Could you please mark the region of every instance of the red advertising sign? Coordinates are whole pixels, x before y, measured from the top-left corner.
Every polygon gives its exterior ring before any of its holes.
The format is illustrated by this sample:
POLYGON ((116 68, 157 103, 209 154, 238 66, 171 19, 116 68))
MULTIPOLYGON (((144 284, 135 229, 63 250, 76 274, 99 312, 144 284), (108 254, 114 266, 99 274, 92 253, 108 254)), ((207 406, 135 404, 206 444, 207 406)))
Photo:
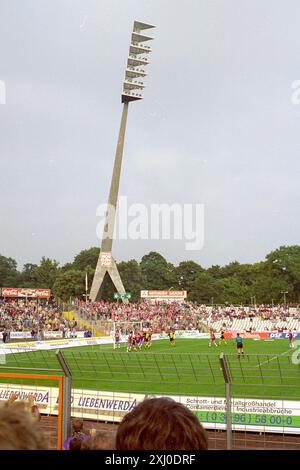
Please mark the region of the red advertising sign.
POLYGON ((141 297, 144 298, 181 298, 183 299, 187 297, 187 292, 185 291, 176 291, 172 290, 158 291, 150 291, 144 290, 142 291, 141 292, 141 297))
POLYGON ((49 298, 51 295, 51 290, 49 289, 39 289, 19 288, 2 288, 1 296, 6 297, 15 297, 22 298, 20 297, 31 298, 49 298))
MULTIPOLYGON (((268 338, 269 334, 266 332, 239 332, 240 336, 244 338, 260 339, 264 339, 268 338)), ((235 332, 225 332, 224 336, 226 337, 224 338, 235 338, 237 333, 235 332)))

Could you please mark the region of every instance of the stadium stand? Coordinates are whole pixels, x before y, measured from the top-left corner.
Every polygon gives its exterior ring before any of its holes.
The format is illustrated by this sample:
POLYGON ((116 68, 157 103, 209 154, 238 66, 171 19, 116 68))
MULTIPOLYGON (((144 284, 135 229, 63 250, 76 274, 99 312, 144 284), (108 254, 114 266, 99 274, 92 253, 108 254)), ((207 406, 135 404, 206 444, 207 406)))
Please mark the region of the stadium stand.
POLYGON ((275 331, 300 330, 300 308, 289 309, 280 305, 271 307, 267 306, 246 307, 242 306, 216 307, 202 305, 197 306, 189 302, 182 304, 163 304, 151 305, 145 302, 133 304, 124 304, 101 302, 87 303, 80 301, 76 301, 73 306, 81 318, 97 324, 99 328, 106 323, 133 321, 150 322, 154 332, 166 331, 171 328, 183 330, 197 329, 204 331, 212 328, 217 331, 223 328, 233 331, 251 332, 266 331, 275 331))

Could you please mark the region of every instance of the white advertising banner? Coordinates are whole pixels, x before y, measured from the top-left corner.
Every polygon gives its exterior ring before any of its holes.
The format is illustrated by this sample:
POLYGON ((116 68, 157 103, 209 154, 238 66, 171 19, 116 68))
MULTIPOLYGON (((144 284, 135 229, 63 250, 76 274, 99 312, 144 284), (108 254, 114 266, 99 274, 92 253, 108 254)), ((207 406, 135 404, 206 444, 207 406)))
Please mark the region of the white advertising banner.
MULTIPOLYGON (((71 412, 72 417, 77 417, 114 422, 120 422, 125 414, 133 409, 139 403, 144 400, 145 395, 141 394, 133 394, 92 390, 88 390, 72 389, 71 412)), ((41 413, 56 415, 58 414, 58 388, 54 387, 33 386, 6 384, 0 384, 0 402, 8 400, 12 394, 17 394, 19 400, 27 401, 29 396, 33 396, 35 402, 38 406, 41 413)))
POLYGON ((110 344, 114 341, 109 337, 96 337, 94 338, 89 338, 67 339, 60 339, 44 341, 37 341, 25 342, 0 344, 0 354, 4 355, 19 352, 34 350, 50 350, 56 348, 56 349, 70 347, 75 347, 104 344, 110 344))
POLYGON ((44 333, 44 337, 45 339, 50 338, 62 338, 63 334, 62 331, 45 331, 44 333))
MULTIPOLYGON (((300 401, 240 398, 232 400, 232 426, 234 430, 281 433, 300 434, 300 401)), ((91 390, 72 389, 71 411, 72 417, 79 417, 88 419, 103 420, 110 422, 120 422, 124 415, 147 397, 159 397, 168 395, 149 395, 91 390)), ((174 396, 169 396, 175 400, 183 404, 196 414, 203 426, 208 429, 226 429, 226 398, 216 397, 174 396)), ((42 413, 58 415, 58 391, 56 387, 33 386, 6 384, 0 384, 0 401, 8 400, 11 394, 17 394, 20 400, 27 400, 31 394, 35 401, 42 413)))
POLYGON ((10 338, 13 339, 32 339, 31 332, 27 331, 28 332, 18 331, 13 331, 11 332, 10 333, 10 338))
MULTIPOLYGON (((85 338, 65 339, 57 339, 46 341, 37 341, 14 343, 0 344, 0 354, 8 354, 17 352, 21 352, 25 350, 50 350, 56 348, 76 347, 92 345, 111 344, 115 341, 109 336, 104 336, 102 337, 85 338)), ((180 330, 175 332, 175 338, 188 338, 209 339, 209 333, 201 333, 197 330, 180 330)), ((153 334, 151 339, 156 340, 167 339, 168 336, 166 332, 153 334)), ((122 342, 126 342, 128 337, 122 336, 122 342)), ((62 332, 53 332, 59 335, 62 332)))

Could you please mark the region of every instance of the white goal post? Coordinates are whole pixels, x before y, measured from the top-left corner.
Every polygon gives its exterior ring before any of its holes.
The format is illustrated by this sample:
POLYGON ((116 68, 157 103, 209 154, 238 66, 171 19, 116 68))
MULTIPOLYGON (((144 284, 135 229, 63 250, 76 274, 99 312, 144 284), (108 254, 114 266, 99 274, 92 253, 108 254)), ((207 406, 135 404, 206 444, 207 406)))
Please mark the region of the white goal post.
POLYGON ((119 330, 120 336, 121 337, 120 341, 122 342, 126 341, 128 336, 131 331, 135 332, 136 331, 142 332, 143 330, 143 322, 141 321, 116 321, 114 322, 113 323, 113 330, 111 331, 111 335, 114 340, 116 331, 119 330))

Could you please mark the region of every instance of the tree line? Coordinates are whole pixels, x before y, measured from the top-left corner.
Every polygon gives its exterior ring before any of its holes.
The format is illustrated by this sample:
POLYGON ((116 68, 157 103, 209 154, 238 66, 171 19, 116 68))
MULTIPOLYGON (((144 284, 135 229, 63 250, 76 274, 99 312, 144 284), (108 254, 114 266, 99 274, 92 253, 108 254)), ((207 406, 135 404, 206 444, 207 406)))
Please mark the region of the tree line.
MULTIPOLYGON (((206 269, 199 264, 191 260, 183 261, 176 266, 169 262, 160 254, 156 252, 151 252, 143 256, 140 262, 133 260, 116 263, 126 291, 132 294, 131 301, 137 301, 140 297, 140 290, 186 290, 188 294, 188 300, 209 304, 276 304, 286 302, 290 304, 300 304, 300 245, 293 246, 282 246, 268 254, 264 260, 253 264, 241 264, 235 261, 224 266, 214 265, 206 269)), ((59 299, 67 301, 72 297, 84 298, 86 272, 88 276, 88 285, 91 285, 100 250, 96 246, 82 251, 74 257, 73 262, 60 266, 57 261, 44 257, 40 261, 39 265, 28 263, 24 265, 22 270, 18 272, 16 260, 0 255, 0 287, 19 287, 51 289, 54 295, 59 299)), ((115 289, 109 278, 106 278, 102 297, 107 300, 112 300, 115 289)))

